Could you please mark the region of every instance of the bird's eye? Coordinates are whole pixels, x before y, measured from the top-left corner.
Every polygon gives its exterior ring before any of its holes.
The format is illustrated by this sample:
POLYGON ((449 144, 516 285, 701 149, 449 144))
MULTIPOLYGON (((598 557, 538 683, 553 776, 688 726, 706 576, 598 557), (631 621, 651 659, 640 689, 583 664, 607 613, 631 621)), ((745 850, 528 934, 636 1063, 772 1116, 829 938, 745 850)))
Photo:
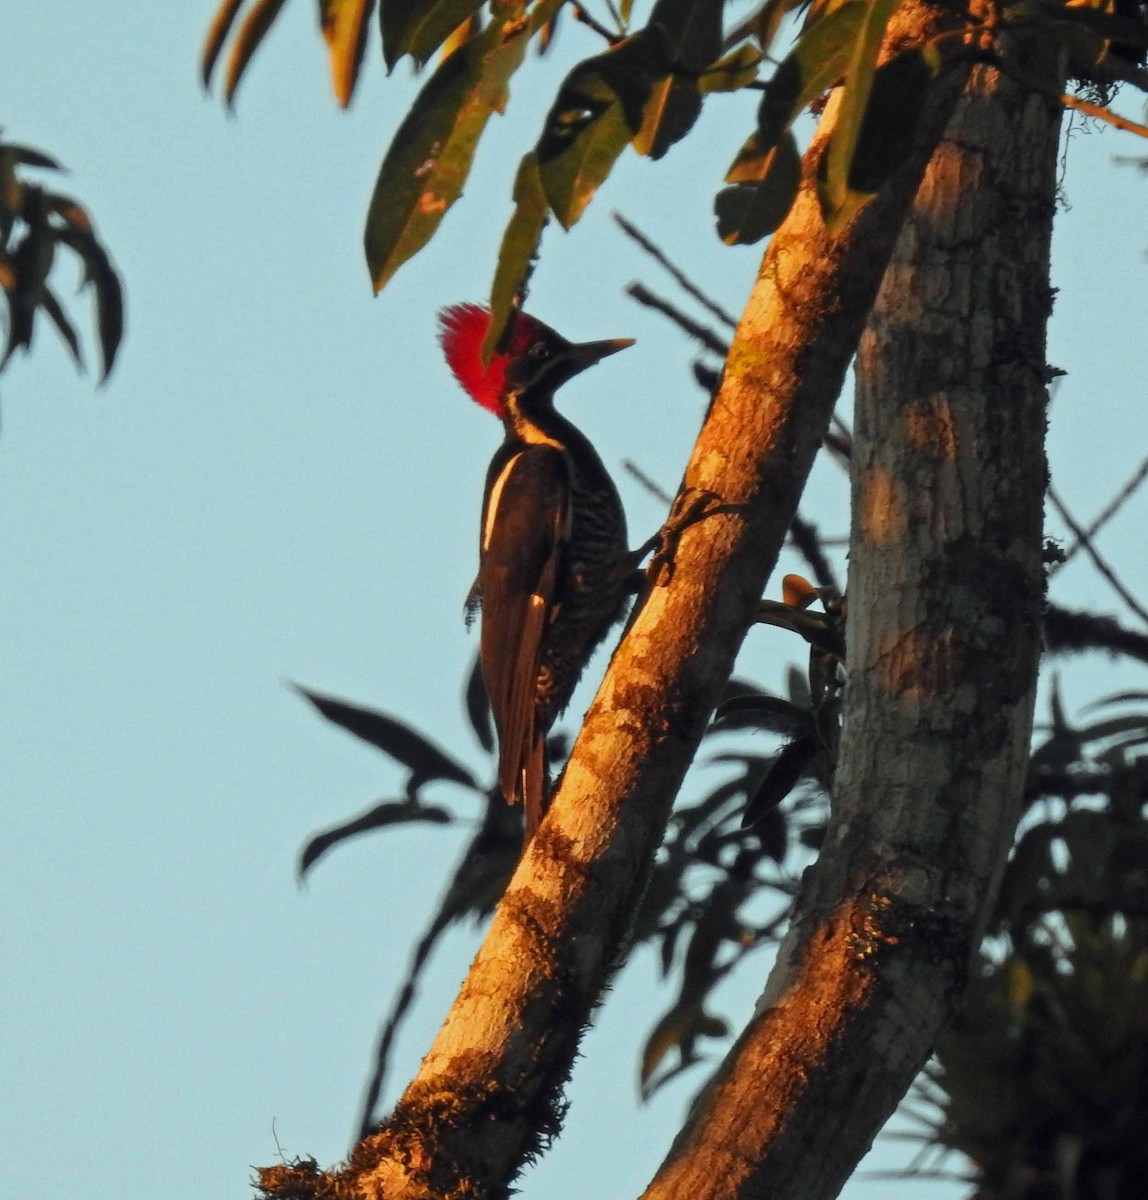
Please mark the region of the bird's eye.
POLYGON ((544 342, 539 341, 531 345, 528 352, 531 358, 538 360, 543 360, 550 356, 550 347, 544 342))

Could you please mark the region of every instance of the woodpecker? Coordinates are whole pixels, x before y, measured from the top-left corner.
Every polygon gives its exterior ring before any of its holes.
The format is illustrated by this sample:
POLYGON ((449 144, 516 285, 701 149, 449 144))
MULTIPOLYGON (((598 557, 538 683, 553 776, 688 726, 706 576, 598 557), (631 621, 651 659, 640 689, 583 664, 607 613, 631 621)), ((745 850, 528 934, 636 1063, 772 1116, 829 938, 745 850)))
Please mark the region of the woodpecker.
POLYGON ((555 389, 591 365, 633 344, 632 338, 572 344, 543 322, 520 312, 488 365, 482 363, 481 348, 492 318, 488 308, 462 303, 440 312, 441 342, 449 366, 470 398, 502 419, 505 437, 488 467, 482 510, 479 571, 468 601, 468 612, 481 605, 480 662, 499 739, 499 785, 508 802, 524 802, 526 843, 533 835, 547 802, 546 734, 567 705, 590 656, 624 612, 633 588, 624 511, 614 483, 590 441, 554 408, 555 389))

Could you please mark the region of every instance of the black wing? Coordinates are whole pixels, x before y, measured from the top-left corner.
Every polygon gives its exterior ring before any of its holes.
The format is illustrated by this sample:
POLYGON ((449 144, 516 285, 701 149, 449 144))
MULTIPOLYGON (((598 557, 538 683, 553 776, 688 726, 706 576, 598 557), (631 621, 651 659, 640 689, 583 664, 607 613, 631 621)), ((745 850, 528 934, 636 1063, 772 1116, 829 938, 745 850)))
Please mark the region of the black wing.
POLYGON ((481 596, 482 612, 480 659, 500 742, 499 783, 508 801, 524 798, 528 840, 541 816, 545 783, 544 730, 537 728, 535 700, 544 639, 555 612, 563 557, 570 534, 571 472, 566 454, 558 447, 544 444, 509 447, 491 463, 484 506, 480 564, 477 588, 481 596))

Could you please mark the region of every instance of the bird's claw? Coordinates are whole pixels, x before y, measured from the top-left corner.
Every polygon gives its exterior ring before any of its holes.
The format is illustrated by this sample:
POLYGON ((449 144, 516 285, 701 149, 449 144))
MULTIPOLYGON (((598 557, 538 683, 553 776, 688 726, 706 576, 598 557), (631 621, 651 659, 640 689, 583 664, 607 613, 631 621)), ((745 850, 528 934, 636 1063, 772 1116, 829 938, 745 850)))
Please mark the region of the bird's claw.
POLYGON ((734 511, 734 506, 722 504, 716 492, 702 488, 687 488, 677 496, 665 523, 651 541, 653 552, 646 569, 646 577, 652 587, 666 587, 672 579, 675 568, 675 557, 679 541, 686 529, 709 516, 734 511))

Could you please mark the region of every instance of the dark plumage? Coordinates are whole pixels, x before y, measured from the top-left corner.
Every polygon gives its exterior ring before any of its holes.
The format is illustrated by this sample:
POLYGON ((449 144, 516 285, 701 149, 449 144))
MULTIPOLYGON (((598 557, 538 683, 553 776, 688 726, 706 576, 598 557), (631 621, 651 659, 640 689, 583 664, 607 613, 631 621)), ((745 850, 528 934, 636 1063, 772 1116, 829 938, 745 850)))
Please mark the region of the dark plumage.
POLYGON ((482 608, 480 660, 499 738, 499 783, 508 801, 524 800, 527 841, 533 834, 547 802, 546 734, 567 704, 587 662, 612 625, 622 617, 629 592, 626 522, 617 490, 591 443, 553 407, 555 389, 585 368, 632 343, 629 339, 573 344, 535 318, 518 313, 502 350, 484 367, 479 353, 491 319, 488 309, 464 303, 441 313, 442 344, 450 367, 471 398, 501 418, 506 436, 488 468, 482 514, 479 572, 470 599, 482 608))

